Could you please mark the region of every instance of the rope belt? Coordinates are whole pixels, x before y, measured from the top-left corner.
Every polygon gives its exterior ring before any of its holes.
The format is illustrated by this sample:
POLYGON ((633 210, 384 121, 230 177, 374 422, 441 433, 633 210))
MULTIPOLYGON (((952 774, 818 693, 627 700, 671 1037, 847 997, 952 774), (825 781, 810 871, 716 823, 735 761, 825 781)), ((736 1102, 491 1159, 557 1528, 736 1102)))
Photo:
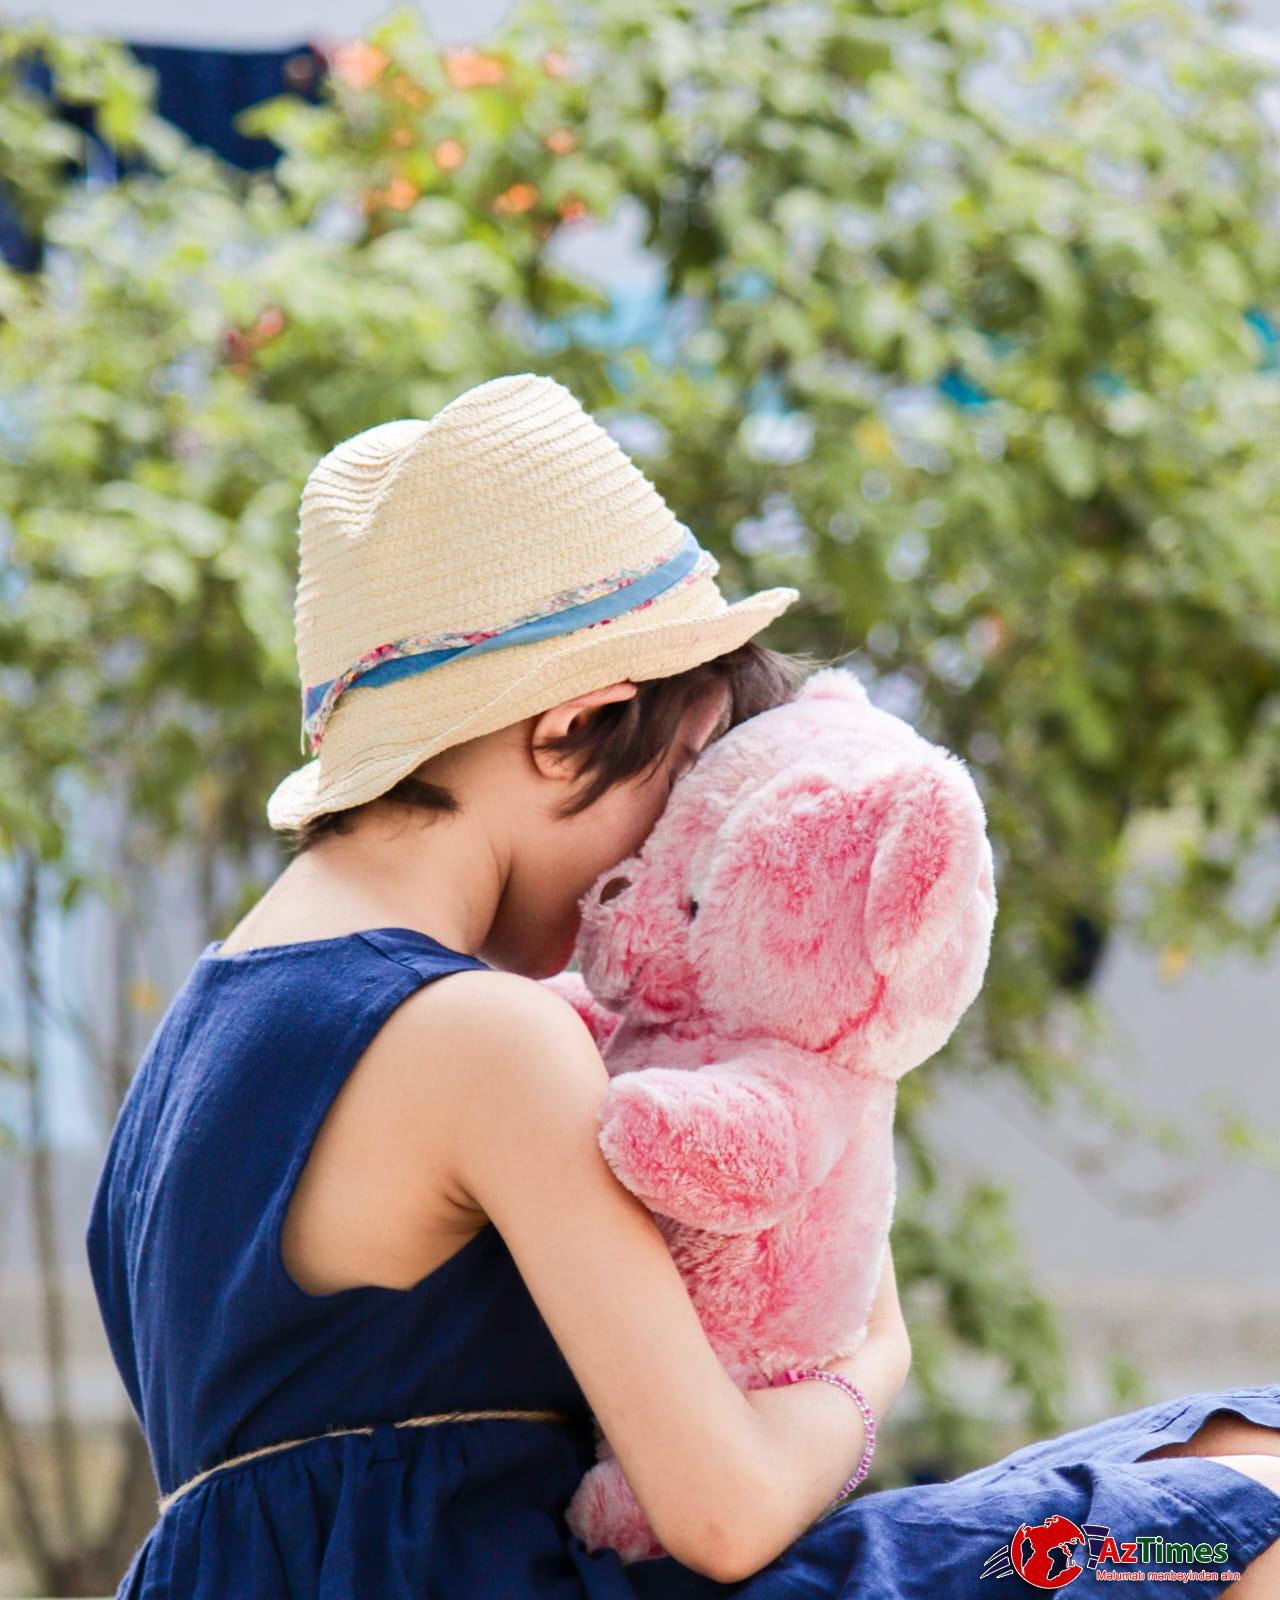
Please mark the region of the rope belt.
MULTIPOLYGON (((325 1433, 262 1446, 217 1464, 196 1474, 170 1493, 160 1498, 158 1505, 161 1515, 181 1497, 214 1475, 245 1463, 316 1440, 356 1434, 371 1435, 376 1429, 371 1425, 331 1430, 325 1433)), ((579 1420, 555 1410, 500 1409, 496 1410, 462 1410, 414 1417, 395 1422, 392 1426, 398 1429, 432 1426, 438 1423, 491 1418, 559 1422, 574 1424, 579 1420)))

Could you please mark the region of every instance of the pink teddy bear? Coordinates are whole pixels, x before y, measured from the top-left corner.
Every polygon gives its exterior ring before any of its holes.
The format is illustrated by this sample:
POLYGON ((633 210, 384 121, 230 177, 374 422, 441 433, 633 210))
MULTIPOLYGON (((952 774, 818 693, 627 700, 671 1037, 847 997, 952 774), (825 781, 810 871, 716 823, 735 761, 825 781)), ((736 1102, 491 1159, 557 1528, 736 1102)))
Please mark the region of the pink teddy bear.
MULTIPOLYGON (((747 719, 711 746, 679 784, 640 852, 606 871, 583 897, 577 971, 544 980, 574 1004, 592 1031, 613 1080, 600 1110, 598 1141, 614 1173, 654 1213, 714 1350, 741 1389, 766 1386, 788 1366, 821 1366, 859 1349, 882 1266, 896 1194, 893 1124, 897 1079, 942 1048, 983 984, 996 909, 993 864, 980 797, 964 763, 873 704, 851 671, 829 666, 813 672, 792 701, 747 719)), ((589 1549, 611 1545, 626 1562, 665 1554, 604 1438, 567 1510, 568 1523, 589 1549)))

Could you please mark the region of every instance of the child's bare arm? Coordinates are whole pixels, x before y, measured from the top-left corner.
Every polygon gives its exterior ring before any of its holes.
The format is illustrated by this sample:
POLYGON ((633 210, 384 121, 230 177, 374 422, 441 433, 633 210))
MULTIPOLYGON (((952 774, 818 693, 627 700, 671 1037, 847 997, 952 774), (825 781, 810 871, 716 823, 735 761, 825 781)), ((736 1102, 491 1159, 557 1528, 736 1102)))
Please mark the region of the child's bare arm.
MULTIPOLYGON (((754 1569, 764 1546, 817 1517, 860 1458, 862 1420, 849 1398, 828 1384, 808 1383, 744 1396, 723 1368, 704 1331, 653 1216, 613 1175, 597 1143, 597 1116, 610 1079, 582 1021, 558 995, 513 974, 473 972, 449 997, 439 985, 422 1048, 445 1067, 433 1074, 445 1123, 432 1143, 448 1152, 453 1182, 496 1224, 659 1539, 674 1557, 702 1574, 726 1582, 754 1569)), ((874 1406, 885 1407, 899 1372, 879 1342, 856 1368, 874 1406)))

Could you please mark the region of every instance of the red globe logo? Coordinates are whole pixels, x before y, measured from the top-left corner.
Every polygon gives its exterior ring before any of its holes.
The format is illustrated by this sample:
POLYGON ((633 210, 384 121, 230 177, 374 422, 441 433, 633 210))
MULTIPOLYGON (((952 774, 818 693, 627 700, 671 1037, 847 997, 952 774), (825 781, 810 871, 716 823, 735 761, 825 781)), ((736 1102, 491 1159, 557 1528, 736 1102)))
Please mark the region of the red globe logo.
POLYGON ((1025 1581, 1036 1587, 1048 1590, 1064 1588, 1085 1570, 1074 1561, 1070 1551, 1073 1545, 1087 1545, 1083 1531, 1068 1518, 1054 1513, 1038 1526, 1021 1525, 1010 1542, 1010 1557, 1014 1568, 1025 1581))

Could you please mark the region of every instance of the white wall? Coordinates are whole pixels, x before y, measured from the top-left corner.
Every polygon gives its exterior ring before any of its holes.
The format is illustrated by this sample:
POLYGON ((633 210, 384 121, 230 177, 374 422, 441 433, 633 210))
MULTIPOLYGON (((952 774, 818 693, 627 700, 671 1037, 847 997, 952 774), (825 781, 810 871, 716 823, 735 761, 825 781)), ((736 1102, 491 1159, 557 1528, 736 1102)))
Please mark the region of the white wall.
MULTIPOLYGON (((62 28, 78 31, 105 31, 147 42, 207 44, 229 48, 277 48, 319 36, 346 37, 357 33, 393 7, 370 0, 277 0, 268 8, 249 0, 224 0, 215 13, 185 12, 165 0, 46 0, 43 5, 17 4, 8 9, 14 18, 40 14, 51 18, 62 28)), ((509 0, 418 0, 418 7, 441 42, 483 39, 512 8, 509 0)), ((1240 9, 1241 20, 1262 28, 1280 28, 1280 0, 1243 0, 1240 9)), ((1036 0, 1035 9, 1058 9, 1064 0, 1036 0)))
MULTIPOLYGON (((16 4, 9 11, 14 17, 47 16, 67 31, 107 32, 142 43, 206 45, 227 48, 284 48, 300 42, 353 36, 393 7, 373 0, 275 0, 268 8, 249 0, 226 0, 213 11, 177 9, 169 0, 47 0, 44 5, 16 4)), ((511 0, 426 0, 418 5, 439 42, 479 41, 509 12, 511 0)))

